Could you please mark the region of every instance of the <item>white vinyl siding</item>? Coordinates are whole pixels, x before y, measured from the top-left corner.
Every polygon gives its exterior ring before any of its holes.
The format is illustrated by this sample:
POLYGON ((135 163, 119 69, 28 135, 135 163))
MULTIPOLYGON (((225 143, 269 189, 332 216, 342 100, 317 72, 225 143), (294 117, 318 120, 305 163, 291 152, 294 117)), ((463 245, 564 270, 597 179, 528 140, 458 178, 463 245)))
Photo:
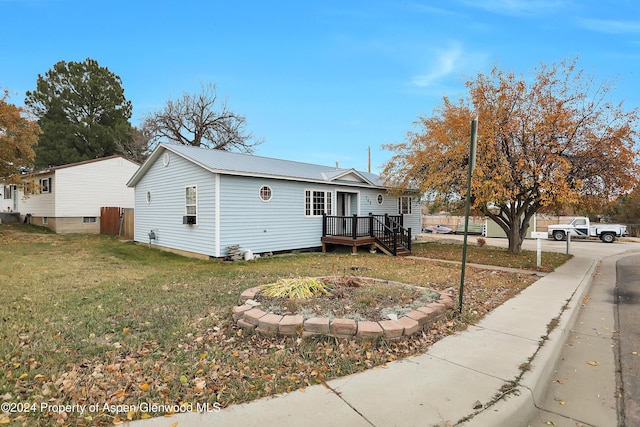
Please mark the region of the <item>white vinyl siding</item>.
POLYGON ((73 167, 59 169, 55 173, 55 180, 52 184, 56 201, 56 217, 63 217, 100 216, 100 207, 111 206, 125 208, 134 208, 134 190, 125 185, 138 168, 137 164, 122 158, 112 158, 101 161, 91 162, 73 167))
POLYGON ((215 251, 215 175, 173 153, 166 167, 161 156, 154 162, 135 187, 135 195, 134 240, 149 243, 148 233, 153 229, 157 237, 152 244, 212 256, 218 256, 215 251), (188 211, 197 214, 196 226, 185 226, 183 221, 188 211), (196 186, 195 205, 187 202, 187 188, 196 186), (151 202, 147 204, 147 193, 151 193, 151 202))
MULTIPOLYGON (((304 205, 306 183, 274 179, 265 184, 265 178, 259 179, 248 177, 220 175, 220 245, 222 256, 226 255, 227 247, 239 244, 243 250, 250 250, 254 253, 259 253, 311 248, 319 248, 321 244, 320 239, 322 232, 322 216, 305 216, 301 210, 304 205), (272 191, 271 199, 267 204, 255 194, 262 185, 268 185, 272 191)), ((319 186, 319 191, 331 193, 328 185, 324 191, 319 186)))
POLYGON ((37 194, 32 194, 25 198, 22 193, 19 197, 19 203, 18 210, 23 214, 29 213, 36 217, 65 218, 99 217, 101 207, 112 206, 126 208, 134 208, 134 190, 125 185, 138 168, 137 164, 122 158, 116 157, 58 169, 49 174, 30 179, 37 186, 45 182, 50 192, 41 191, 37 194))

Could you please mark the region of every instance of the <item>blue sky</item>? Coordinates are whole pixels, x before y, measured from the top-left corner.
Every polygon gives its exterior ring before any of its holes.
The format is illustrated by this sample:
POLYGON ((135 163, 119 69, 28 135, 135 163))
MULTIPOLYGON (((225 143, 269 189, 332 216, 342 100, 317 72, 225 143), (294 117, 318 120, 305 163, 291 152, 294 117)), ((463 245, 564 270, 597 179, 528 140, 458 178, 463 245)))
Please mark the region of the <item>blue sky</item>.
POLYGON ((578 56, 578 66, 601 80, 614 80, 617 86, 610 99, 624 102, 627 110, 639 106, 638 73, 640 66, 640 3, 636 0, 498 0, 388 1, 366 0, 229 1, 49 0, 0 0, 0 86, 13 92, 9 102, 22 106, 26 90, 34 90, 38 74, 44 75, 57 61, 84 61, 88 56, 121 77, 126 98, 133 103, 132 124, 138 125, 143 117, 186 92, 199 93, 201 83, 216 83, 219 97, 226 99, 230 109, 247 117, 249 131, 265 141, 255 150, 258 155, 330 165, 367 170, 367 153, 370 146, 372 171, 377 173, 392 154, 382 149, 382 144, 402 142, 418 116, 430 116, 444 95, 456 99, 465 95, 464 81, 497 65, 506 70, 527 74, 540 62, 549 64, 578 56))

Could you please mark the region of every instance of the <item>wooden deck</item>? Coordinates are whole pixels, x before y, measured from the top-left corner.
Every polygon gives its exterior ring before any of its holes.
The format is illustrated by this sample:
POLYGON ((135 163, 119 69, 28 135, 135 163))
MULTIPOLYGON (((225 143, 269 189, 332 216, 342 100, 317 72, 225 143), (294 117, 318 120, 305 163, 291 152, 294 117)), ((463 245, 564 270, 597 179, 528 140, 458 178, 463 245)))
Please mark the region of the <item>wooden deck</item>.
POLYGON ((322 252, 326 252, 326 244, 333 244, 347 246, 352 246, 352 253, 357 253, 357 248, 361 246, 370 246, 375 245, 376 241, 374 237, 359 237, 355 238, 343 236, 321 236, 322 248, 322 252))
POLYGON ((404 229, 402 225, 403 221, 402 216, 376 215, 370 214, 366 216, 333 216, 323 215, 323 231, 321 239, 322 251, 326 252, 327 244, 351 246, 353 254, 357 253, 358 247, 366 246, 370 249, 378 249, 386 254, 394 256, 406 256, 411 254, 411 229, 404 229))

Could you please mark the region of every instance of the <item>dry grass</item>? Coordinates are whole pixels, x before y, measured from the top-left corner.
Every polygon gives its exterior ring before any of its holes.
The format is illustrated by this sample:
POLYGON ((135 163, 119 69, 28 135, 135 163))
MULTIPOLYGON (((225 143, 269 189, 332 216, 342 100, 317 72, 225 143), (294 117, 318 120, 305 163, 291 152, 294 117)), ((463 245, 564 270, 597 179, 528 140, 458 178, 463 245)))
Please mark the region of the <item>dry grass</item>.
POLYGON ((161 415, 164 411, 148 412, 114 405, 227 405, 304 387, 426 351, 432 343, 476 320, 536 280, 532 275, 467 269, 465 285, 465 305, 462 317, 453 315, 424 333, 396 342, 368 342, 340 340, 329 338, 310 340, 246 336, 232 324, 231 311, 242 290, 286 277, 316 276, 351 273, 412 284, 436 290, 458 287, 460 267, 443 263, 401 259, 369 254, 302 254, 231 263, 194 260, 103 236, 54 235, 32 227, 0 225, 0 276, 3 280, 0 300, 0 397, 10 411, 0 414, 0 423, 31 426, 54 425, 111 425, 121 421, 161 415), (86 409, 84 414, 61 411, 55 404, 77 405, 86 409))

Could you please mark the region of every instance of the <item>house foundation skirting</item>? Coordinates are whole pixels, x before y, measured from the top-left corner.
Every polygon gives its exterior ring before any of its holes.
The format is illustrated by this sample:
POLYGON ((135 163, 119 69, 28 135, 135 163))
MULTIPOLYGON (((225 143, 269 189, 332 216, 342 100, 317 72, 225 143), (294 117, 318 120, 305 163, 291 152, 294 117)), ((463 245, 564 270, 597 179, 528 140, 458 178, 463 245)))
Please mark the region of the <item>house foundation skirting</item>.
MULTIPOLYGON (((54 217, 30 216, 27 220, 27 222, 34 225, 46 227, 57 233, 74 233, 99 234, 100 230, 100 217, 90 217, 95 218, 95 222, 85 222, 85 218, 81 217, 54 217)), ((26 218, 23 216, 22 221, 26 218)))

